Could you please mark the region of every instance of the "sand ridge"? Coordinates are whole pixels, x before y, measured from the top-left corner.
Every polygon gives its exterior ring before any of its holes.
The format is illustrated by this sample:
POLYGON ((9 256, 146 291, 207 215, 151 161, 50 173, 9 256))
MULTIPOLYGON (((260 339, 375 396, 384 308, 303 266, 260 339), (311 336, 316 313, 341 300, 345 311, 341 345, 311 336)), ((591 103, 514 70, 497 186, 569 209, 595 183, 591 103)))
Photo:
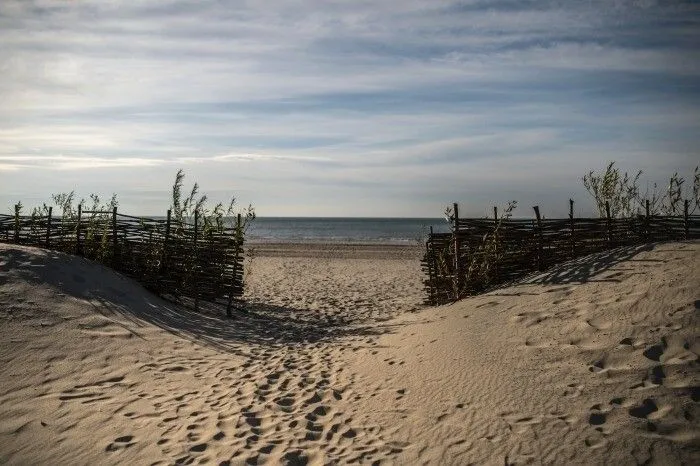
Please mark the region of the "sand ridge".
POLYGON ((135 283, 103 267, 73 256, 10 245, 0 245, 0 461, 12 464, 339 464, 436 464, 619 463, 684 464, 700 460, 698 337, 700 242, 666 244, 607 253, 532 277, 513 286, 440 308, 423 308, 419 261, 408 253, 381 260, 357 249, 339 254, 268 253, 255 256, 248 276, 247 311, 228 321, 219 309, 208 308, 197 314, 152 296, 135 283))

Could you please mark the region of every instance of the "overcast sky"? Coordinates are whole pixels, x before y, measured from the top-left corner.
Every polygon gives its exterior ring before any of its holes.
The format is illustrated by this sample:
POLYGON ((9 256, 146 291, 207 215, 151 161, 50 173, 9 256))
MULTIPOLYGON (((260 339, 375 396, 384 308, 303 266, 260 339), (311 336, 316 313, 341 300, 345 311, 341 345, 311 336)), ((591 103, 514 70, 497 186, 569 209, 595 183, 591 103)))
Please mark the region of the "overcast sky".
POLYGON ((643 182, 663 182, 676 170, 689 179, 700 160, 700 4, 696 1, 608 0, 396 1, 233 1, 1 0, 0 5, 0 209, 8 212, 18 199, 28 207, 49 199, 51 193, 75 189, 81 195, 118 193, 124 213, 162 215, 170 203, 169 190, 178 167, 215 199, 224 200, 234 194, 242 204, 253 203, 259 216, 441 216, 445 206, 458 200, 465 215, 483 215, 492 205, 518 199, 521 215, 531 215, 531 205, 539 204, 546 216, 564 215, 572 196, 583 213, 592 206, 579 179, 590 169, 603 169, 613 159, 626 171, 644 170, 643 182))

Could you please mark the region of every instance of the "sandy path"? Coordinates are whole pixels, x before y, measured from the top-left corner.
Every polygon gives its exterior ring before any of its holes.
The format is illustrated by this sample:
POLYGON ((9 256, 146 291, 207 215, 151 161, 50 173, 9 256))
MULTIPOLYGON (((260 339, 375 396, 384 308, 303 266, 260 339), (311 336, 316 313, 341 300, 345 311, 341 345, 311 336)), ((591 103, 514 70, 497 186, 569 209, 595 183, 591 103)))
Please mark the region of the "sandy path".
POLYGON ((376 249, 296 246, 284 252, 277 246, 259 249, 250 266, 247 313, 227 321, 216 308, 197 315, 154 297, 129 280, 82 259, 27 248, 0 246, 0 464, 261 464, 394 463, 399 464, 532 463, 692 463, 700 459, 698 302, 700 287, 700 242, 659 245, 652 250, 617 252, 573 264, 515 286, 440 308, 423 309, 418 250, 391 249, 378 261, 376 249))
POLYGON ((541 463, 548 464, 691 464, 700 461, 700 371, 697 364, 700 351, 700 249, 697 244, 662 244, 651 250, 620 250, 590 258, 529 278, 528 282, 394 321, 401 329, 378 339, 380 361, 368 362, 375 350, 366 350, 343 364, 356 375, 356 384, 364 389, 355 409, 364 414, 362 422, 379 424, 386 437, 408 446, 394 459, 401 464, 458 464, 475 463, 516 464, 541 463))

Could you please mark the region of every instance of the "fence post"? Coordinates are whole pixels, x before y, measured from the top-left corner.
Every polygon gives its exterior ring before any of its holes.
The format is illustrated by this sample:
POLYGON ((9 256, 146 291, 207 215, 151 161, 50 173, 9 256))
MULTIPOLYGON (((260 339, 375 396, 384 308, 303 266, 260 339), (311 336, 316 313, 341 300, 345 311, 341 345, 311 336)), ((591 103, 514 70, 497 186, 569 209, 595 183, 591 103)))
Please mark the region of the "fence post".
POLYGON ((570 239, 571 257, 573 258, 575 255, 575 234, 574 211, 574 200, 570 198, 569 203, 569 208, 570 230, 570 239))
POLYGON ((78 254, 79 255, 81 251, 80 238, 81 216, 82 214, 82 204, 79 204, 78 207, 77 221, 76 228, 76 254, 78 254))
POLYGON ((112 215, 112 236, 113 256, 112 258, 114 267, 118 264, 117 237, 117 207, 114 205, 112 215))
POLYGON ((687 240, 689 237, 689 201, 687 198, 684 202, 684 227, 685 239, 687 240))
POLYGON ((612 238, 611 219, 610 206, 609 201, 605 201, 606 217, 606 223, 607 237, 608 247, 611 247, 612 243, 612 238))
POLYGON ((171 209, 167 210, 166 222, 166 226, 162 252, 161 251, 161 256, 158 275, 159 287, 160 290, 163 291, 162 281, 166 268, 165 264, 167 257, 167 251, 170 233, 171 225, 171 209))
POLYGON ((20 221, 19 217, 20 209, 20 204, 15 204, 14 208, 15 212, 15 221, 14 242, 18 244, 19 244, 20 240, 20 221))
POLYGON ((650 201, 647 199, 645 203, 645 222, 646 226, 645 231, 646 241, 650 241, 651 236, 650 225, 650 201))
POLYGON ((50 235, 52 220, 52 207, 49 207, 48 210, 47 224, 46 239, 45 244, 46 242, 46 248, 50 248, 50 235))
POLYGON ((543 256, 542 258, 543 244, 541 218, 539 208, 539 206, 533 206, 534 211, 536 216, 537 228, 537 266, 538 270, 543 270, 543 256))
POLYGON ((459 216, 458 203, 453 203, 454 215, 454 226, 453 230, 455 255, 454 260, 454 275, 453 279, 454 297, 455 300, 459 299, 460 289, 461 268, 459 250, 460 250, 459 231, 459 216))
POLYGON ((494 278, 497 283, 501 275, 500 274, 498 260, 499 256, 498 255, 499 251, 498 224, 499 223, 498 216, 498 210, 497 206, 493 206, 494 218, 494 273, 495 277, 494 278))
POLYGON ((195 210, 194 215, 194 279, 195 305, 195 311, 198 311, 199 306, 199 302, 198 279, 198 271, 199 265, 197 244, 198 236, 198 216, 199 218, 198 210, 195 210))
POLYGON ((171 220, 172 210, 168 208, 166 219, 166 227, 164 241, 162 254, 161 261, 161 275, 163 271, 164 271, 168 245, 170 236, 171 224, 171 220))
POLYGON ((436 304, 435 291, 434 275, 432 255, 434 252, 431 247, 432 241, 433 231, 433 227, 431 224, 429 231, 429 236, 426 242, 426 263, 428 270, 428 276, 429 300, 432 305, 436 304))
POLYGON ((241 215, 240 212, 237 216, 237 220, 235 232, 235 251, 236 251, 232 268, 232 275, 231 286, 229 292, 227 307, 226 312, 228 318, 232 317, 232 304, 233 300, 234 286, 236 283, 236 278, 238 271, 238 267, 239 255, 243 236, 241 231, 242 225, 241 215))

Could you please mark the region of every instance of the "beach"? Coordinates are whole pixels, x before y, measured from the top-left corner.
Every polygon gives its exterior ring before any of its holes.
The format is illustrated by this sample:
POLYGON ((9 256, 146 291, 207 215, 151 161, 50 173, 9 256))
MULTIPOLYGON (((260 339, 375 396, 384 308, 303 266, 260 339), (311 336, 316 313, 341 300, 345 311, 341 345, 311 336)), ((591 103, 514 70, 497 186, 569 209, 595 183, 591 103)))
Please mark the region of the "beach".
POLYGON ((204 304, 199 314, 153 295, 133 281, 101 265, 61 253, 5 244, 0 247, 0 464, 386 464, 690 464, 700 462, 700 331, 700 241, 690 241, 626 248, 584 258, 475 297, 440 307, 425 306, 420 261, 422 245, 339 243, 250 243, 245 264, 246 292, 229 320, 223 308, 204 304))

